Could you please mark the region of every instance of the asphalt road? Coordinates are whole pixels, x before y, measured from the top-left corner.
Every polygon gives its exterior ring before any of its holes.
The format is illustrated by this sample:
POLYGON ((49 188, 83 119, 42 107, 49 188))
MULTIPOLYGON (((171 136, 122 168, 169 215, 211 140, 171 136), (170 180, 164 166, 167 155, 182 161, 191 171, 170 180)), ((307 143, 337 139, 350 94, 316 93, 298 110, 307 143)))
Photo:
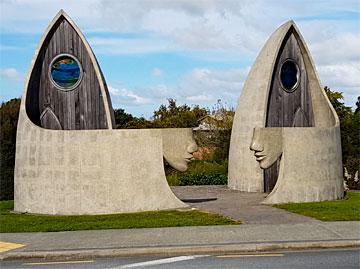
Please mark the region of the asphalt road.
POLYGON ((254 268, 295 269, 313 268, 318 269, 337 269, 360 268, 360 249, 343 249, 341 250, 319 250, 296 252, 284 252, 256 254, 243 254, 215 256, 210 255, 165 257, 135 257, 125 258, 121 257, 105 259, 98 259, 78 261, 73 260, 69 261, 63 261, 49 262, 41 260, 39 261, 8 261, 0 263, 0 268, 32 268, 55 269, 74 268, 78 269, 89 268, 103 269, 104 268, 118 269, 131 268, 147 268, 152 269, 156 268, 163 269, 167 268, 176 269, 181 269, 185 268, 194 269, 206 269, 211 268, 236 269, 241 268, 250 269, 254 268))

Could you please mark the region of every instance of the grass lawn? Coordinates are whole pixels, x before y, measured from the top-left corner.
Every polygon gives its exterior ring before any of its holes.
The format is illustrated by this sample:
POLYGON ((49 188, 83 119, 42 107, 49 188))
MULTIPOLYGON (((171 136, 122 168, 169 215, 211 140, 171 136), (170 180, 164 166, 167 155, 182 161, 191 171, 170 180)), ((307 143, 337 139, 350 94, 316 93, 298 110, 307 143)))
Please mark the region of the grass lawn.
POLYGON ((110 229, 145 228, 165 227, 186 226, 226 225, 237 224, 241 223, 218 215, 202 212, 197 210, 181 211, 171 210, 173 211, 153 211, 137 213, 117 214, 108 215, 64 216, 31 215, 25 214, 17 214, 9 212, 13 209, 14 201, 0 201, 0 233, 17 232, 49 232, 64 231, 87 230, 110 229))
POLYGON ((273 206, 275 207, 287 210, 291 212, 315 218, 322 221, 360 221, 360 192, 348 192, 346 199, 337 201, 314 202, 308 203, 293 203, 277 205, 273 206))

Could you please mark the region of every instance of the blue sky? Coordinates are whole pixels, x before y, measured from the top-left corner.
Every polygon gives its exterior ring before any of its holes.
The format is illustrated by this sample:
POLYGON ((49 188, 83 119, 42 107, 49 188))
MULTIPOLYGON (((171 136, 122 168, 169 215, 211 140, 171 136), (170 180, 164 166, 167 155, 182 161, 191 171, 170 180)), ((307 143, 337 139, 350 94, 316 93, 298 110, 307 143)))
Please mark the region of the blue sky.
POLYGON ((150 117, 153 111, 166 102, 166 98, 174 98, 181 104, 197 104, 210 108, 220 99, 229 106, 236 106, 246 76, 257 55, 271 33, 280 25, 290 19, 295 20, 313 56, 322 84, 343 92, 346 104, 353 106, 360 91, 360 1, 334 1, 328 0, 310 1, 278 0, 271 1, 203 0, 175 0, 141 1, 91 0, 63 1, 47 0, 1 0, 0 8, 0 101, 5 101, 22 95, 24 80, 36 47, 44 31, 60 8, 64 9, 83 32, 94 51, 107 82, 114 108, 123 108, 132 115, 150 117))

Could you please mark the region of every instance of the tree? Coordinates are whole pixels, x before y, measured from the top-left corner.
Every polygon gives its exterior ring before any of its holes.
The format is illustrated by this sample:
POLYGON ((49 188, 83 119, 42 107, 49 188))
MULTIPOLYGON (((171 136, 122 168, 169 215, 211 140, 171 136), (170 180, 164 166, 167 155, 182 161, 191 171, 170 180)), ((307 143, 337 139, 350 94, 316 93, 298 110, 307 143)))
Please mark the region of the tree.
MULTIPOLYGON (((346 168, 350 178, 354 179, 356 171, 358 171, 360 166, 360 137, 359 133, 360 129, 360 118, 359 107, 360 99, 358 96, 358 100, 356 103, 357 108, 353 113, 351 107, 347 107, 341 100, 343 100, 343 96, 341 92, 331 91, 327 86, 324 89, 330 101, 339 117, 340 123, 341 132, 342 154, 343 163, 346 168)), ((348 183, 349 187, 359 189, 360 187, 360 182, 349 180, 348 183)))
POLYGON ((177 105, 175 99, 168 99, 168 106, 161 105, 158 110, 154 111, 153 116, 153 126, 156 128, 189 128, 198 126, 198 121, 206 115, 209 114, 207 110, 198 106, 195 106, 192 108, 185 104, 180 106, 177 105))
POLYGON ((0 200, 6 200, 13 199, 14 187, 14 173, 16 141, 16 133, 20 103, 20 99, 11 99, 10 101, 1 104, 0 111, 0 178, 0 200))
POLYGON ((137 118, 138 117, 133 117, 133 119, 125 124, 123 127, 123 128, 130 129, 142 129, 153 128, 153 125, 151 121, 147 120, 143 117, 137 118))
POLYGON ((130 114, 126 113, 124 109, 120 108, 118 109, 114 109, 114 115, 116 127, 114 128, 121 129, 119 128, 124 128, 125 125, 130 122, 134 120, 134 117, 130 114))
POLYGON ((356 113, 360 112, 360 97, 359 95, 357 99, 355 112, 356 113))

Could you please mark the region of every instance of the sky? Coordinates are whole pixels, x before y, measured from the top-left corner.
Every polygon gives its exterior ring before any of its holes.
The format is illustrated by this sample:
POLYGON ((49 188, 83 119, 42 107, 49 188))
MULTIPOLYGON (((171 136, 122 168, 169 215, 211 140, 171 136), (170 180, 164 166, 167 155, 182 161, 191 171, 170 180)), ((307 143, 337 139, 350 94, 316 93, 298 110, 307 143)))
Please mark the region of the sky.
POLYGON ((314 60, 322 85, 343 92, 346 105, 354 106, 360 91, 360 0, 302 0, 172 0, 75 0, 0 0, 0 103, 21 96, 30 63, 43 32, 60 9, 64 9, 82 31, 95 53, 108 85, 113 107, 122 108, 127 112, 137 116, 151 117, 153 112, 162 104, 167 104, 167 98, 176 99, 178 104, 198 105, 211 109, 219 100, 228 107, 236 107, 246 77, 260 50, 271 34, 282 24, 291 19, 295 21, 307 44, 314 60))

